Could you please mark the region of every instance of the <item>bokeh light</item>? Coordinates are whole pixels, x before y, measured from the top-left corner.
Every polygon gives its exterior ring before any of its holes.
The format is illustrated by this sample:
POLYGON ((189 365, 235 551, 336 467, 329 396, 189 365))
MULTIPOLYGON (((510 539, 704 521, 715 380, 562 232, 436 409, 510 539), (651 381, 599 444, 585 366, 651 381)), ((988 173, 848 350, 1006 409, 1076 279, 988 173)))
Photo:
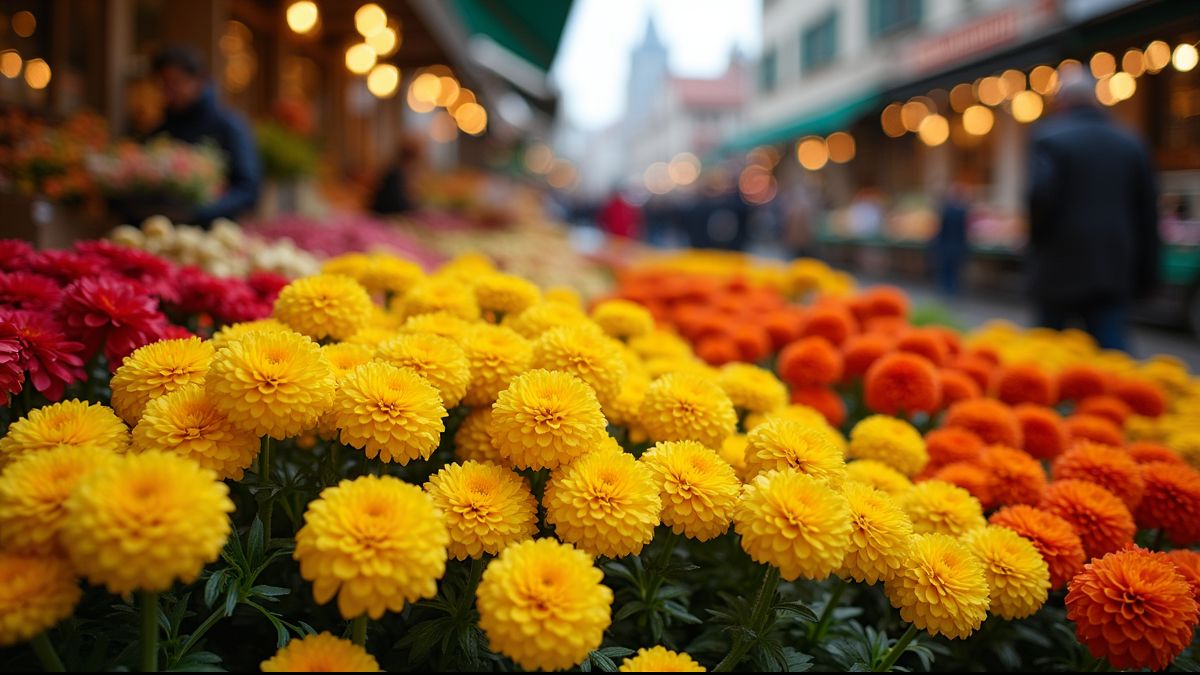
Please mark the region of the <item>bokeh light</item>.
POLYGON ((669 174, 669 167, 667 163, 659 161, 651 164, 645 171, 643 175, 644 184, 647 190, 654 194, 665 194, 671 191, 674 186, 669 174))
POLYGON ((1090 70, 1093 76, 1098 79, 1112 75, 1116 70, 1116 62, 1112 54, 1102 51, 1094 54, 1089 61, 1090 70))
POLYGON ((983 136, 990 132, 994 124, 994 115, 991 109, 982 105, 972 105, 963 112, 962 119, 963 128, 969 134, 975 136, 983 136))
POLYGON ((22 57, 14 50, 6 50, 0 53, 0 74, 7 78, 12 79, 18 77, 20 74, 23 62, 22 57))
POLYGON ((1189 72, 1195 68, 1200 57, 1195 45, 1188 43, 1183 43, 1176 46, 1172 54, 1171 62, 1174 68, 1180 72, 1189 72))
POLYGON ((1157 73, 1170 64, 1171 58, 1171 48, 1165 41, 1157 40, 1152 42, 1146 47, 1145 56, 1147 71, 1151 73, 1157 73))
POLYGON ((1111 77, 1108 81, 1109 90, 1116 101, 1122 101, 1127 100, 1133 96, 1136 90, 1136 80, 1130 73, 1124 72, 1118 72, 1111 77))
POLYGON ((846 163, 850 161, 855 157, 856 151, 856 143, 852 135, 846 132, 839 131, 829 135, 825 140, 829 155, 830 161, 840 164, 846 163))
POLYGON ((524 162, 526 169, 535 174, 548 174, 553 167, 555 159, 552 149, 544 143, 538 142, 532 144, 525 150, 524 157, 524 162))
POLYGON ((1005 93, 1006 98, 1013 98, 1020 92, 1026 89, 1026 77, 1024 72, 1013 69, 1005 71, 1000 78, 1004 85, 1005 93))
POLYGON ((1044 108, 1044 103, 1042 97, 1034 91, 1024 90, 1016 94, 1012 100, 1012 114, 1015 120, 1022 123, 1026 123, 1033 122, 1041 116, 1044 108))
POLYGON ((1003 81, 999 77, 991 76, 987 76, 978 81, 976 89, 976 97, 982 103, 989 106, 995 106, 1000 104, 1006 98, 1006 89, 1003 81))
POLYGON ((1145 57, 1142 51, 1136 48, 1131 48, 1125 52, 1122 58, 1121 67, 1122 71, 1126 72, 1135 78, 1141 76, 1146 70, 1146 62, 1145 57))
POLYGON ((913 99, 903 105, 900 112, 902 124, 904 129, 915 132, 919 127, 923 119, 933 111, 921 100, 913 99))
POLYGON ((882 110, 880 121, 882 129, 887 136, 894 138, 905 135, 906 130, 902 120, 902 106, 898 103, 891 103, 882 110))
POLYGON ((1058 85, 1058 72, 1052 67, 1045 65, 1039 65, 1032 70, 1029 77, 1029 85, 1032 90, 1044 96, 1053 94, 1057 91, 1058 85))
POLYGON ((939 146, 946 142, 949 136, 949 125, 946 118, 938 114, 930 114, 923 119, 917 131, 919 137, 922 142, 928 146, 933 147, 939 146))
POLYGON ((975 95, 972 86, 966 83, 960 83, 950 90, 949 97, 951 108, 956 112, 963 112, 975 103, 975 95))
POLYGON ((308 0, 299 0, 289 5, 286 11, 286 20, 289 27, 293 32, 300 34, 307 34, 315 28, 319 19, 319 9, 315 2, 308 0))
POLYGON ((367 86, 369 91, 378 98, 391 98, 397 91, 400 79, 400 73, 396 66, 389 64, 378 64, 371 70, 367 78, 367 86))
POLYGON ((51 80, 52 75, 50 66, 43 60, 39 58, 29 60, 25 63, 24 74, 26 83, 33 89, 38 90, 46 88, 51 80))
POLYGON ((440 106, 447 107, 457 99, 461 86, 455 77, 451 75, 445 75, 439 78, 439 90, 434 103, 440 106))
POLYGON ((805 138, 798 142, 796 150, 798 162, 803 168, 814 171, 823 168, 829 161, 829 150, 824 140, 816 135, 805 138))
POLYGON ((345 55, 345 65, 350 72, 361 75, 370 71, 375 65, 377 58, 375 51, 368 45, 364 43, 358 43, 347 48, 345 55))
POLYGON ((1097 99, 1100 103, 1106 106, 1114 106, 1118 101, 1111 90, 1110 83, 1111 76, 1098 79, 1095 86, 1095 91, 1097 99))
POLYGON ((436 142, 442 143, 446 143, 456 140, 458 133, 458 125, 454 118, 448 113, 444 111, 438 111, 433 115, 428 129, 430 138, 436 142))
POLYGON ((397 44, 397 35, 392 29, 385 26, 384 28, 374 33, 366 38, 366 43, 375 51, 378 56, 388 56, 394 52, 397 44))
POLYGON ((439 77, 435 74, 428 72, 423 72, 414 79, 410 88, 413 98, 424 103, 428 103, 432 109, 441 93, 441 82, 439 77))
POLYGON ((684 152, 676 155, 672 159, 668 166, 668 174, 674 183, 681 186, 686 186, 695 182, 699 177, 701 170, 701 161, 697 156, 689 152, 684 152))
POLYGON ((19 11, 12 15, 11 22, 11 26, 15 34, 20 37, 25 38, 32 36, 36 29, 37 23, 35 16, 29 11, 19 11))
POLYGON ((355 26, 356 30, 364 37, 370 37, 387 26, 387 17, 386 12, 378 5, 373 3, 369 3, 359 7, 354 16, 355 26))
POLYGON ((480 104, 472 102, 461 105, 454 113, 454 117, 459 129, 465 133, 472 135, 479 135, 485 131, 487 124, 487 114, 485 109, 480 104))

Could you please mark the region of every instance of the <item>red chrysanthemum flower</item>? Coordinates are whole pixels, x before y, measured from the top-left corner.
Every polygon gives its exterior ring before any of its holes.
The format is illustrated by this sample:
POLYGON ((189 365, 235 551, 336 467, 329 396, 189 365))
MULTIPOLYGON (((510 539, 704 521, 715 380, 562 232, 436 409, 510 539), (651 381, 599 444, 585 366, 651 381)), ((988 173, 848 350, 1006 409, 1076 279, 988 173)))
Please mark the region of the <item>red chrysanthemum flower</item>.
POLYGON ((755 323, 744 322, 729 324, 728 329, 729 337, 739 350, 739 360, 753 363, 761 360, 770 354, 772 346, 771 339, 765 328, 755 323))
POLYGON ((182 313, 194 315, 210 315, 218 324, 235 323, 256 320, 270 315, 273 309, 272 305, 261 299, 251 287, 240 279, 215 277, 195 267, 185 267, 179 271, 176 280, 179 289, 178 300, 175 304, 182 313))
POLYGON ((41 311, 52 311, 61 299, 62 293, 57 282, 52 278, 29 272, 0 273, 0 307, 41 311))
POLYGON ((1187 461, 1174 451, 1162 444, 1148 441, 1139 441, 1130 444, 1127 448, 1130 457, 1139 464, 1146 464, 1160 462, 1170 463, 1179 466, 1188 466, 1187 461))
POLYGON ((910 305, 907 294, 898 287, 886 285, 879 285, 867 289, 858 294, 854 306, 856 315, 862 313, 858 317, 860 321, 881 317, 894 317, 903 319, 908 316, 910 305))
POLYGON ((960 371, 943 368, 939 372, 939 376, 942 393, 942 401, 940 407, 946 408, 960 401, 982 397, 982 391, 976 382, 968 375, 960 371))
POLYGON ((246 279, 247 285, 253 290, 260 301, 272 306, 280 291, 290 282, 288 278, 276 273, 261 270, 250 273, 246 279))
POLYGON ((1102 370, 1094 366, 1083 364, 1077 364, 1062 369, 1058 375, 1059 400, 1082 401, 1090 397, 1106 394, 1108 387, 1109 376, 1102 370))
POLYGON ((0 337, 0 405, 8 405, 12 395, 20 392, 23 386, 25 378, 24 371, 21 366, 21 344, 15 337, 0 337))
POLYGON ((928 467, 938 467, 957 462, 977 462, 981 456, 984 446, 983 441, 975 434, 967 429, 954 427, 945 427, 929 431, 925 437, 926 447, 929 458, 928 467))
POLYGON ((843 371, 844 380, 849 380, 862 378, 871 365, 877 360, 892 350, 894 340, 888 336, 875 333, 864 333, 849 337, 841 346, 844 366, 843 371))
POLYGON ((1088 558, 1094 558, 1118 550, 1131 542, 1137 530, 1133 517, 1123 502, 1109 491, 1093 483, 1077 480, 1057 480, 1050 483, 1044 491, 1039 507, 1061 517, 1071 524, 1080 538, 1088 558))
POLYGON ((1131 548, 1109 554, 1086 565, 1083 571, 1071 581, 1066 599, 1067 618, 1076 623, 1076 636, 1096 658, 1105 658, 1117 669, 1141 669, 1164 670, 1191 643, 1194 629, 1200 615, 1191 587, 1170 561, 1146 550, 1131 548))
POLYGON ((840 345, 851 335, 857 332, 856 322, 849 310, 840 304, 829 303, 812 307, 807 313, 802 331, 802 336, 818 336, 824 338, 834 345, 840 345))
POLYGON ((826 339, 816 336, 803 338, 786 346, 780 353, 777 366, 781 378, 793 387, 817 387, 831 385, 841 380, 843 369, 842 354, 826 339))
POLYGON ((1028 505, 1016 505, 1002 508, 989 518, 991 524, 1007 528, 1032 542, 1049 566, 1052 589, 1063 588, 1071 579, 1081 571, 1086 560, 1084 550, 1080 538, 1071 524, 1053 513, 1028 505))
POLYGON ((1177 549, 1162 554, 1175 565, 1175 567, 1192 589, 1193 593, 1193 598, 1200 602, 1200 552, 1186 549, 1177 549))
POLYGON ((988 391, 996 369, 994 365, 984 359, 971 355, 962 354, 950 360, 947 365, 948 369, 963 373, 972 379, 979 387, 981 391, 988 391))
POLYGON ((1104 488, 1121 499, 1132 512, 1136 509, 1142 497, 1144 486, 1139 467, 1123 449, 1084 440, 1076 442, 1065 452, 1056 458, 1052 466, 1052 475, 1055 480, 1081 480, 1091 482, 1104 488))
POLYGON ((996 398, 1010 405, 1029 403, 1049 406, 1057 402, 1057 382, 1042 367, 1031 363, 1019 363, 1004 367, 1000 370, 993 387, 996 398))
POLYGON ((864 383, 865 403, 873 411, 888 414, 923 412, 933 412, 941 402, 940 383, 937 372, 932 363, 923 357, 908 353, 894 352, 879 359, 868 369, 864 383))
POLYGON ((946 363, 949 357, 948 349, 941 335, 927 328, 911 328, 899 336, 896 345, 898 351, 913 353, 924 357, 936 366, 941 366, 946 363))
POLYGON ((771 311, 763 317, 762 325, 771 339, 773 349, 778 350, 799 338, 803 329, 804 315, 799 309, 784 308, 771 311))
POLYGON ((955 330, 946 326, 933 325, 935 326, 929 326, 925 329, 940 337, 945 345, 948 357, 956 357, 962 352, 962 339, 960 334, 955 330))
POLYGON ((10 239, 0 239, 0 270, 8 272, 17 271, 23 271, 28 269, 34 256, 34 249, 30 244, 22 240, 10 239))
POLYGON ((1078 403, 1073 412, 1077 414, 1088 414, 1108 419, 1118 426, 1124 426, 1126 420, 1132 413, 1132 409, 1123 400, 1111 395, 1098 395, 1089 397, 1078 403))
POLYGON ((1018 405, 1013 409, 1022 430, 1023 449, 1032 456, 1039 459, 1052 459, 1061 453, 1068 444, 1068 435, 1062 419, 1058 412, 1050 407, 1027 403, 1018 405))
POLYGON ((1141 465, 1141 477, 1144 483, 1142 498, 1135 511, 1136 522, 1141 528, 1163 530, 1170 540, 1178 546, 1190 546, 1200 541, 1200 473, 1188 466, 1161 462, 1141 465))
POLYGON ((885 336, 895 339, 909 330, 910 326, 905 318, 890 316, 882 316, 868 319, 863 324, 863 331, 866 332, 885 336))
POLYGON ((165 317, 157 311, 155 300, 140 292, 134 284, 108 277, 78 279, 66 288, 60 312, 69 332, 83 343, 88 353, 93 353, 102 348, 111 368, 115 370, 126 356, 140 346, 159 339, 166 324, 165 317))
POLYGON ((820 412, 831 426, 839 429, 846 419, 846 404, 837 392, 827 387, 808 387, 793 389, 791 396, 791 403, 808 406, 820 412))
POLYGON ((1160 387, 1152 382, 1135 379, 1125 379, 1118 382, 1113 389, 1113 394, 1128 405, 1136 414, 1149 417, 1159 417, 1166 411, 1166 396, 1160 387))
POLYGON ((928 480, 938 480, 956 485, 971 493, 986 509, 993 503, 992 482, 992 477, 986 468, 975 463, 964 461, 959 461, 943 465, 938 468, 928 475, 928 480))
POLYGON ((84 345, 68 339, 57 322, 48 314, 24 311, 0 310, 0 340, 14 341, 19 344, 17 363, 22 371, 26 372, 34 388, 52 403, 61 400, 67 385, 85 379, 83 360, 80 355, 84 345))
POLYGON ((166 324, 162 330, 159 339, 163 340, 176 339, 184 339, 192 337, 199 337, 193 333, 186 327, 174 324, 166 324))
POLYGON ((52 249, 48 250, 37 251, 30 260, 30 269, 35 272, 56 279, 64 286, 77 279, 108 274, 108 270, 105 263, 102 259, 92 256, 85 256, 72 251, 52 249))
POLYGON ((1085 440, 1112 446, 1123 446, 1125 442, 1124 435, 1121 429, 1106 418, 1093 415, 1081 414, 1075 414, 1066 418, 1064 422, 1070 439, 1070 443, 1085 440))
POLYGON ((123 246, 107 240, 93 240, 75 243, 74 249, 83 256, 95 258, 104 262, 107 273, 128 281, 139 287, 145 293, 169 302, 178 300, 178 290, 174 282, 175 267, 169 262, 147 251, 123 246))
POLYGON ((1023 447, 1023 437, 1020 423, 1014 411, 1008 405, 992 399, 980 398, 959 402, 948 409, 943 425, 947 427, 957 427, 966 429, 977 435, 986 445, 1002 445, 1016 448, 1023 447))
POLYGON ((991 493, 993 499, 992 506, 1002 506, 1022 504, 1033 505, 1039 503, 1047 483, 1045 473, 1040 463, 1024 451, 999 445, 985 447, 980 462, 992 476, 991 493))

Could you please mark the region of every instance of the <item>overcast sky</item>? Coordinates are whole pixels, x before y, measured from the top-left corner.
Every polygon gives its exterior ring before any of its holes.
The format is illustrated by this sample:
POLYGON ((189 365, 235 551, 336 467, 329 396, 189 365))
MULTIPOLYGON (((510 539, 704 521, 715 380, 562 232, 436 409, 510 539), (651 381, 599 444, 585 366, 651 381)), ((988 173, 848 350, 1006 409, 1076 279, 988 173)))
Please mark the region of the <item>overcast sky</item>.
POLYGON ((693 77, 716 76, 726 65, 731 48, 736 44, 750 54, 757 54, 761 37, 760 0, 575 0, 552 73, 561 90, 567 117, 580 128, 595 129, 613 123, 624 109, 624 95, 631 51, 644 37, 648 14, 653 13, 658 30, 669 51, 670 68, 674 74, 693 77))

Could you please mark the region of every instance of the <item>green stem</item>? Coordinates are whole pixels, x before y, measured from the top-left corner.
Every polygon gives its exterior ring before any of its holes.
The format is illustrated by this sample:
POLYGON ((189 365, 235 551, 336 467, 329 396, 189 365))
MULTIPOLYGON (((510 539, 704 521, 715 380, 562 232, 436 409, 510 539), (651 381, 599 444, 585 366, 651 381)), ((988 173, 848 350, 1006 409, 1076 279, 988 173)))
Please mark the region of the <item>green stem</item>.
POLYGON ((1162 550, 1165 537, 1165 531, 1163 528, 1159 528, 1156 532, 1149 549, 1156 551, 1162 550))
POLYGON ((909 644, 917 634, 918 630, 915 625, 910 623, 906 631, 890 649, 880 664, 878 668, 874 669, 875 672, 890 672, 892 668, 901 655, 905 652, 909 644))
POLYGON ((662 548, 655 562, 656 568, 661 571, 665 571, 670 564, 680 536, 673 529, 669 529, 664 539, 662 548))
POLYGON ((158 650, 159 628, 158 618, 159 602, 159 593, 142 591, 141 596, 141 672, 158 672, 158 650))
POLYGON ((367 633, 368 617, 365 613, 357 617, 353 620, 351 625, 352 635, 352 642, 357 645, 365 648, 367 633))
POLYGON ((847 581, 839 578, 836 583, 818 621, 811 630, 809 638, 811 643, 817 643, 823 638, 827 631, 832 620, 834 611, 838 605, 840 599, 849 585, 847 581))
POLYGON ((486 561, 482 556, 472 559, 469 573, 468 582, 465 594, 470 596, 473 602, 476 589, 481 580, 486 565, 486 561))
MULTIPOLYGON (((266 486, 269 491, 272 484, 270 463, 271 457, 271 438, 268 434, 261 437, 261 447, 259 457, 259 482, 261 486, 266 486)), ((260 518, 263 524, 264 541, 269 543, 271 538, 271 532, 274 498, 274 494, 268 494, 260 504, 260 518)))
POLYGON ((176 663, 190 652, 190 651, 203 637, 214 624, 225 616, 224 604, 216 608, 213 612, 188 638, 183 645, 177 656, 173 661, 176 663))
MULTIPOLYGON (((772 565, 767 565, 752 611, 750 627, 760 638, 766 628, 767 616, 773 607, 773 602, 780 578, 779 569, 772 565)), ((748 641, 736 635, 729 653, 714 667, 712 672, 729 672, 738 665, 755 642, 748 641)))
POLYGON ((30 644, 38 659, 44 671, 51 672, 67 672, 64 665, 48 638, 46 633, 44 632, 33 638, 30 644))

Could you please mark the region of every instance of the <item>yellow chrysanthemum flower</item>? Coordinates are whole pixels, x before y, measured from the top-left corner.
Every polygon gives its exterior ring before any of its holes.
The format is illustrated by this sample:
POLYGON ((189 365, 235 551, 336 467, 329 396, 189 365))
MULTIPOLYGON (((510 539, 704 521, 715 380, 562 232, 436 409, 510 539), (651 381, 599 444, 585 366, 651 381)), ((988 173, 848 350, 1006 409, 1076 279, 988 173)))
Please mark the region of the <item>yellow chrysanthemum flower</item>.
POLYGON ((375 658, 362 647, 348 640, 336 637, 326 631, 321 633, 293 639, 277 651, 273 658, 263 661, 259 668, 263 672, 382 672, 375 658))
POLYGON ((532 357, 532 347, 528 341, 508 328, 485 324, 472 327, 464 336, 462 344, 470 366, 471 380, 462 402, 473 407, 490 405, 496 400, 500 392, 507 388, 512 379, 529 369, 532 357))
POLYGON ((257 332, 293 332, 290 328, 274 318, 265 318, 252 321, 230 324, 216 331, 211 337, 210 342, 215 353, 232 342, 240 339, 246 335, 257 332))
POLYGON ((495 265, 487 255, 477 252, 468 252, 470 253, 459 254, 436 270, 436 274, 444 278, 455 280, 473 280, 485 275, 496 271, 495 265))
POLYGON ((111 404, 116 413, 131 426, 137 424, 148 401, 191 384, 202 383, 214 353, 213 346, 197 337, 163 340, 142 346, 126 357, 111 379, 111 404))
POLYGON ((533 537, 537 530, 537 503, 524 479, 513 471, 495 464, 467 461, 447 465, 431 477, 424 487, 444 516, 450 535, 449 555, 458 560, 483 557, 484 553, 494 555, 507 546, 533 537))
POLYGON ((399 332, 403 334, 423 333, 436 335, 450 339, 461 345, 468 331, 473 326, 471 322, 447 312, 431 312, 414 316, 408 317, 400 327, 399 332))
POLYGON ((480 309, 475 297, 473 289, 459 280, 447 277, 436 276, 428 278, 413 286, 407 293, 392 300, 390 309, 407 318, 434 312, 443 312, 468 321, 474 321, 480 317, 480 309))
POLYGON ((698 358, 691 356, 669 356, 667 357, 651 357, 644 359, 643 363, 646 371, 652 380, 657 380, 667 375, 681 373, 694 375, 715 381, 718 374, 717 370, 698 358))
POLYGON ((338 274, 353 278, 369 291, 373 293, 403 293, 426 277, 420 265, 385 253, 348 253, 326 260, 321 269, 322 274, 338 274))
POLYGON ((749 478, 746 460, 746 453, 748 449, 748 440, 746 434, 734 433, 727 437, 719 449, 720 456, 731 465, 740 479, 744 481, 749 478))
POLYGON ((654 318, 646 308, 636 303, 621 299, 613 299, 601 302, 594 307, 591 313, 591 318, 607 335, 620 340, 625 340, 649 334, 655 327, 654 318))
POLYGON ((281 290, 275 302, 272 316, 294 330, 316 340, 329 337, 340 341, 348 338, 367 325, 374 308, 369 293, 355 279, 337 274, 321 274, 292 281, 281 290))
POLYGON ((883 462, 910 478, 920 472, 929 461, 924 440, 916 428, 906 421, 885 415, 872 415, 862 420, 854 426, 850 433, 850 440, 847 453, 849 457, 863 459, 872 459, 883 462))
POLYGON ((572 374, 538 369, 524 373, 514 378, 508 388, 501 392, 494 406, 490 428, 492 441, 506 462, 517 468, 553 468, 564 464, 593 450, 606 434, 606 423, 595 395, 589 387, 572 374))
POLYGON ((740 536, 742 547, 754 561, 778 567, 783 578, 790 581, 802 577, 814 580, 824 579, 840 567, 850 541, 851 529, 850 511, 846 498, 822 481, 789 468, 761 473, 745 486, 734 515, 735 529, 740 536))
POLYGON ((509 274, 497 272, 485 275, 476 280, 474 286, 475 298, 481 310, 505 315, 521 312, 537 303, 541 300, 541 292, 535 284, 523 278, 509 274))
POLYGON ((330 406, 336 386, 332 368, 322 354, 320 347, 309 338, 294 332, 255 332, 227 345, 216 353, 205 381, 206 391, 219 410, 240 428, 281 440, 315 427, 317 420, 330 406))
POLYGON ((22 554, 0 550, 0 647, 6 647, 30 640, 72 614, 82 594, 73 570, 65 559, 55 556, 22 554))
POLYGON ((545 302, 554 302, 569 305, 578 308, 583 307, 583 301, 579 292, 573 288, 561 285, 559 286, 553 286, 547 289, 543 296, 545 302))
POLYGON ((776 419, 787 419, 811 425, 822 425, 829 426, 827 421, 823 414, 811 407, 799 404, 790 404, 783 407, 759 413, 753 413, 747 416, 745 422, 745 428, 749 431, 766 422, 776 419))
POLYGON ((386 610, 400 612, 406 603, 436 596, 438 580, 444 575, 449 537, 443 516, 431 498, 418 487, 391 476, 368 475, 324 489, 317 500, 310 502, 304 516, 305 524, 297 534, 294 558, 300 562, 301 577, 313 583, 314 598, 318 604, 326 604, 337 594, 339 611, 344 618, 351 619, 365 613, 378 620, 386 610))
POLYGON ((847 481, 853 481, 869 485, 888 494, 894 498, 899 498, 912 489, 913 483, 905 476, 888 465, 875 460, 862 459, 846 463, 845 476, 847 481))
POLYGON ((693 356, 692 348, 686 340, 670 330, 656 329, 651 332, 630 338, 627 345, 643 359, 658 358, 689 358, 693 356))
POLYGON ((666 375, 652 382, 644 397, 639 417, 641 426, 653 441, 694 440, 708 447, 721 447, 727 437, 735 432, 737 419, 733 406, 729 398, 712 379, 695 374, 678 372, 666 375))
POLYGON ((321 351, 331 367, 335 380, 340 383, 347 374, 355 368, 371 361, 374 357, 375 353, 373 348, 367 345, 345 342, 321 345, 321 351))
POLYGON ((423 377, 438 390, 444 406, 448 410, 458 405, 465 394, 471 378, 470 365, 462 348, 451 339, 431 334, 414 333, 394 337, 380 344, 377 351, 377 359, 412 370, 423 377))
POLYGON ((659 524, 662 505, 654 472, 627 453, 601 450, 585 455, 552 474, 543 499, 548 524, 554 525, 557 537, 592 554, 616 558, 638 553, 653 539, 655 527, 659 524))
POLYGON ((334 425, 339 429, 339 439, 348 446, 364 450, 368 458, 378 458, 384 462, 397 462, 403 465, 417 458, 427 459, 439 445, 441 433, 445 430, 443 419, 447 414, 436 389, 422 377, 411 370, 383 362, 371 362, 356 368, 346 375, 337 392, 331 411, 334 425))
POLYGON ((589 322, 555 329, 533 341, 531 367, 571 373, 589 385, 602 403, 616 399, 627 371, 620 343, 605 335, 589 322))
POLYGON ((0 439, 0 468, 28 453, 66 446, 91 446, 120 453, 126 450, 130 442, 129 429, 109 407, 78 400, 67 400, 32 410, 24 417, 11 424, 6 435, 0 439))
POLYGON ((834 435, 826 426, 806 424, 786 419, 775 419, 756 427, 747 434, 748 443, 745 455, 748 475, 752 477, 765 471, 787 468, 791 468, 826 482, 835 488, 840 486, 845 476, 845 462, 834 435))
POLYGON ((771 371, 751 364, 739 363, 730 363, 720 369, 717 382, 730 398, 735 408, 754 413, 764 413, 787 406, 787 388, 771 371))
POLYGON ((990 611, 999 617, 1010 620, 1024 618, 1037 612, 1046 602, 1051 584, 1048 566, 1033 543, 1007 528, 998 526, 988 526, 966 535, 964 542, 970 551, 982 564, 990 595, 990 611))
POLYGON ((858 482, 847 482, 843 487, 843 495, 847 500, 851 516, 851 534, 848 547, 838 575, 870 584, 889 581, 897 574, 906 562, 913 534, 913 526, 908 516, 891 496, 866 484, 858 482))
POLYGON ((915 532, 919 534, 939 533, 960 537, 985 526, 986 522, 979 500, 959 486, 938 480, 927 480, 917 484, 900 498, 901 505, 912 521, 915 532))
POLYGON ((508 314, 501 320, 501 325, 509 328, 526 338, 532 340, 556 328, 577 325, 587 321, 586 315, 576 306, 559 302, 543 301, 515 314, 508 314))
POLYGON ((259 437, 252 432, 237 427, 221 412, 201 385, 193 384, 151 401, 133 433, 132 452, 142 452, 153 450, 168 451, 194 460, 203 467, 213 470, 221 479, 241 480, 245 471, 255 460, 261 447, 259 437))
POLYGON ((487 636, 492 650, 509 657, 524 670, 558 670, 571 667, 583 661, 591 651, 599 648, 605 631, 611 623, 612 591, 602 583, 604 576, 586 553, 550 538, 518 543, 508 547, 486 568, 476 594, 480 626, 487 636))
POLYGON ((493 413, 492 406, 471 409, 463 419, 454 436, 455 460, 462 462, 469 461, 488 462, 504 466, 509 466, 508 460, 504 459, 492 438, 491 429, 493 413))
POLYGON ((61 552, 59 536, 65 514, 65 503, 81 479, 93 471, 115 460, 117 456, 111 450, 89 446, 63 446, 48 450, 26 454, 10 464, 0 475, 0 550, 45 554, 61 552))
POLYGON ((369 324, 362 327, 345 339, 345 343, 362 346, 374 350, 382 343, 394 337, 399 334, 398 329, 390 326, 369 324))
POLYGON ((638 424, 641 405, 650 384, 650 379, 644 372, 639 369, 629 371, 626 376, 621 382, 619 390, 616 396, 604 403, 602 407, 609 422, 613 424, 626 427, 638 424))
POLYGON ((706 541, 722 534, 728 530, 741 488, 741 484, 732 467, 714 451, 694 441, 661 442, 644 453, 640 460, 655 472, 663 505, 661 520, 675 532, 700 541, 706 541))
POLYGON ((707 672, 707 669, 694 660, 691 656, 685 653, 678 653, 661 646, 656 646, 649 649, 643 648, 639 649, 636 655, 626 658, 618 668, 618 672, 707 672))
POLYGON ((68 499, 60 538, 77 570, 93 584, 105 586, 111 593, 124 594, 138 590, 165 591, 177 580, 189 583, 196 579, 205 564, 217 559, 231 530, 227 514, 235 510, 226 485, 211 471, 186 458, 170 453, 151 451, 120 457, 85 476, 68 499))
POLYGON ((885 592, 893 606, 899 609, 904 620, 933 635, 941 635, 953 639, 964 639, 976 630, 986 618, 989 606, 989 589, 983 566, 964 544, 945 534, 916 535, 912 541, 909 558, 895 577, 885 584, 885 592))

